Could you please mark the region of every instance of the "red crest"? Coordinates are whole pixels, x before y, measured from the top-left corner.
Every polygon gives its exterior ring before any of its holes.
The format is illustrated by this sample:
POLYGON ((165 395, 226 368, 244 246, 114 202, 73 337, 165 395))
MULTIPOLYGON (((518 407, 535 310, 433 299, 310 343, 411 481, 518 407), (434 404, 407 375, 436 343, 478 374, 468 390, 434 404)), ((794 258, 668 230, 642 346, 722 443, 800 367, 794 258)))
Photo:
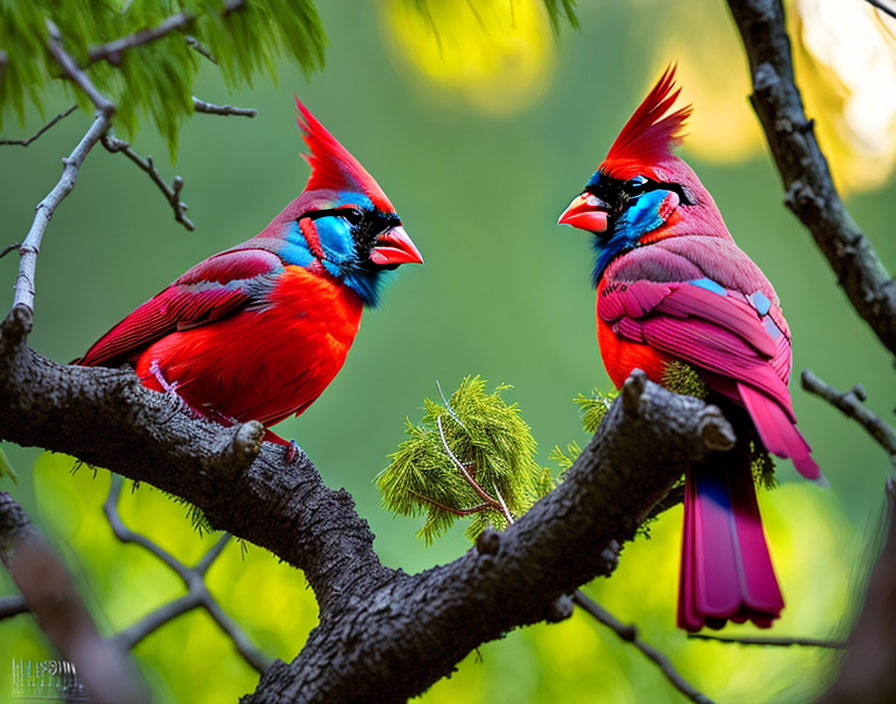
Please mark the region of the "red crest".
POLYGON ((673 156, 672 149, 682 141, 683 135, 682 130, 693 109, 690 104, 670 114, 666 114, 679 96, 681 89, 675 86, 675 64, 668 67, 659 80, 625 125, 611 147, 600 169, 605 173, 613 175, 630 167, 642 167, 656 165, 673 156))
POLYGON ((305 190, 327 189, 327 190, 360 192, 369 197, 375 207, 387 212, 395 212, 393 205, 373 178, 361 165, 312 114, 296 96, 296 105, 299 113, 297 120, 311 154, 303 155, 311 167, 312 171, 305 190))

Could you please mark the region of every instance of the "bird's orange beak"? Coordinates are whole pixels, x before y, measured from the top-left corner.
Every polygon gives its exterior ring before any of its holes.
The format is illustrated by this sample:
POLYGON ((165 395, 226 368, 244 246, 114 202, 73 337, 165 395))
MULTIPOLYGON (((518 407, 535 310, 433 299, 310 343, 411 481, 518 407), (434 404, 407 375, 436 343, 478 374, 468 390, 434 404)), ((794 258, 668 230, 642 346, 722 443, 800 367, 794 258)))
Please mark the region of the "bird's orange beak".
POLYGON ((596 233, 606 232, 608 225, 607 221, 609 205, 595 195, 586 191, 575 198, 559 218, 558 224, 566 224, 576 228, 596 233))
POLYGON ((375 264, 381 266, 398 265, 404 263, 423 263, 423 256, 405 231, 403 227, 399 225, 388 230, 378 237, 370 254, 370 260, 375 264))

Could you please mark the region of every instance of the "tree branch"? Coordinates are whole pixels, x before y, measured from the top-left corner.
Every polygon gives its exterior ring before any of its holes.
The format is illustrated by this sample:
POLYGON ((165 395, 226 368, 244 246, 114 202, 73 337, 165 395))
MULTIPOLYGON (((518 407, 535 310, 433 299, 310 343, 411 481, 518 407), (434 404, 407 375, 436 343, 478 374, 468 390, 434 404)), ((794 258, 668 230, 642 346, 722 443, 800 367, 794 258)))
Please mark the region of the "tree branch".
POLYGON ((844 649, 848 646, 845 641, 799 637, 728 637, 696 633, 689 633, 688 637, 692 639, 751 646, 766 646, 789 647, 796 646, 835 649, 844 649))
MULTIPOLYGON (((180 12, 170 16, 154 27, 141 30, 117 39, 88 49, 88 65, 97 61, 104 60, 117 65, 121 59, 121 53, 130 49, 154 42, 171 33, 189 26, 196 18, 195 14, 188 12, 180 12)), ((229 0, 223 4, 222 15, 226 15, 241 8, 245 5, 246 0, 229 0)))
POLYGON ((0 145, 18 145, 26 147, 36 140, 56 124, 78 108, 77 104, 72 106, 67 110, 57 115, 44 125, 33 135, 26 139, 0 139, 0 145))
POLYGON ((896 432, 886 423, 863 404, 867 397, 864 388, 859 384, 843 394, 807 369, 802 372, 801 378, 802 388, 826 400, 845 415, 857 421, 888 453, 891 462, 896 469, 896 432))
POLYGON ((195 224, 183 214, 190 207, 180 199, 179 194, 183 187, 183 181, 180 176, 175 177, 172 187, 168 185, 155 167, 151 156, 144 159, 131 148, 129 143, 107 132, 103 135, 101 140, 104 147, 111 153, 121 152, 142 170, 147 173, 163 194, 173 209, 175 220, 183 224, 185 228, 191 231, 195 230, 195 224))
POLYGON ((676 670, 669 659, 661 651, 642 640, 635 625, 625 625, 609 612, 591 599, 581 591, 577 591, 573 598, 574 602, 601 623, 614 631, 621 640, 631 643, 649 659, 655 663, 672 685, 688 699, 698 704, 715 704, 708 697, 697 690, 676 670))
POLYGON ((110 119, 117 109, 114 103, 99 92, 88 76, 78 65, 71 55, 66 52, 62 46, 62 38, 58 28, 49 18, 46 22, 50 39, 48 45, 50 52, 62 68, 67 77, 73 81, 90 99, 94 104, 98 112, 110 119))
POLYGON ((0 597, 0 621, 4 620, 23 613, 28 613, 30 610, 24 597, 20 595, 10 595, 0 597))
POLYGON ((891 17, 896 18, 896 7, 892 7, 882 0, 865 0, 870 4, 876 8, 882 11, 891 17))
POLYGON ((97 704, 142 704, 149 701, 136 671, 120 651, 101 639, 91 618, 75 589, 63 564, 33 527, 26 514, 7 492, 0 492, 0 559, 4 563, 45 633, 64 658, 75 664, 79 677, 93 702, 97 704))
POLYGON ((886 485, 887 507, 887 532, 885 545, 871 574, 865 603, 848 643, 848 650, 841 671, 830 690, 819 700, 819 704, 851 704, 857 702, 864 704, 888 704, 896 700, 896 651, 893 647, 893 625, 896 620, 896 515, 896 480, 891 478, 886 485))
POLYGON ((116 537, 122 542, 138 544, 161 560, 183 580, 188 590, 187 594, 154 610, 113 638, 116 644, 124 650, 130 650, 152 633, 179 616, 202 605, 224 633, 233 641, 237 650, 247 663, 261 673, 271 664, 272 659, 255 646, 240 626, 224 612, 205 584, 204 577, 211 565, 219 557, 231 536, 225 533, 194 567, 189 567, 173 556, 147 537, 126 527, 117 508, 123 483, 120 476, 112 476, 109 493, 103 505, 104 513, 116 537))
POLYGON ((795 83, 790 44, 781 0, 727 0, 742 37, 751 68, 753 91, 750 99, 763 127, 786 191, 785 203, 807 227, 829 263, 856 312, 864 319, 891 353, 896 354, 896 286, 871 244, 848 213, 832 181, 827 162, 815 138, 812 121, 806 118, 800 93, 795 83))
POLYGON ((276 663, 266 671, 250 702, 404 701, 446 674, 473 648, 516 627, 549 618, 554 600, 615 567, 620 543, 633 537, 644 518, 681 475, 683 465, 734 445, 733 431, 717 409, 693 398, 673 395, 634 374, 594 438, 569 471, 565 482, 535 505, 487 549, 470 551, 451 563, 412 576, 384 567, 372 547, 373 536, 346 492, 329 490, 303 452, 286 464, 284 448, 266 443, 234 448, 241 427, 224 428, 208 420, 192 418, 171 395, 152 392, 142 386, 132 372, 61 366, 35 353, 23 341, 31 315, 19 307, 0 327, 0 434, 4 439, 66 453, 136 480, 148 482, 199 507, 214 526, 266 548, 303 571, 315 593, 322 616, 299 656, 290 664, 276 663))
POLYGON ((20 261, 18 274, 16 280, 13 307, 24 307, 33 312, 35 290, 34 286, 36 263, 43 235, 57 207, 66 198, 73 188, 84 160, 91 149, 110 126, 109 116, 100 111, 96 116, 90 128, 69 156, 63 159, 64 168, 62 175, 56 185, 44 199, 37 205, 34 219, 27 235, 19 247, 20 261))
POLYGON ((258 113, 257 109, 236 107, 231 105, 218 105, 204 101, 193 96, 194 110, 197 112, 227 116, 234 115, 254 118, 258 113))

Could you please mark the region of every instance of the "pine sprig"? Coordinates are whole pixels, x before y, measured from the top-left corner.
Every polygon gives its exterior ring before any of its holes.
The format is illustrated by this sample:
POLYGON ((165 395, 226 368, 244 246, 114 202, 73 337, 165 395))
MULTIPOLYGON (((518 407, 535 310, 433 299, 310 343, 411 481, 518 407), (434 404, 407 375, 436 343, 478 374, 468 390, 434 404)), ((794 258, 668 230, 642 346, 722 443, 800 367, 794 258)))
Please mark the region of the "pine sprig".
POLYGON ((609 392, 601 392, 595 387, 589 396, 580 393, 572 401, 579 407, 583 428, 588 434, 594 434, 597 430, 605 415, 619 394, 616 389, 609 392))
MULTIPOLYGON (((248 84, 261 73, 276 78, 276 60, 283 55, 297 62, 306 73, 323 66, 326 38, 313 0, 184 0, 170 2, 135 0, 125 5, 101 0, 14 0, 0 3, 0 130, 11 112, 24 124, 25 106, 30 103, 43 113, 43 97, 50 84, 63 78, 48 50, 49 37, 48 21, 58 28, 63 47, 88 74, 97 89, 118 105, 113 124, 132 136, 142 115, 149 115, 161 134, 168 140, 173 157, 180 127, 193 112, 193 87, 202 57, 191 49, 187 38, 204 46, 214 55, 228 85, 233 88, 248 84), (181 18, 176 28, 151 41, 108 54, 98 51, 98 47, 162 25, 172 18, 181 18)), ((92 109, 86 98, 66 83, 66 90, 71 91, 85 110, 92 109)))
POLYGON ((486 382, 477 376, 465 378, 447 402, 424 399, 424 416, 418 425, 408 420, 405 431, 407 438, 390 457, 392 463, 376 477, 385 507, 397 514, 426 517, 418 535, 429 545, 459 518, 470 518, 466 533, 473 540, 488 526, 503 530, 514 517, 522 514, 555 484, 550 472, 535 461, 537 444, 516 403, 508 404, 501 395, 510 386, 500 385, 491 393, 486 392, 486 382))

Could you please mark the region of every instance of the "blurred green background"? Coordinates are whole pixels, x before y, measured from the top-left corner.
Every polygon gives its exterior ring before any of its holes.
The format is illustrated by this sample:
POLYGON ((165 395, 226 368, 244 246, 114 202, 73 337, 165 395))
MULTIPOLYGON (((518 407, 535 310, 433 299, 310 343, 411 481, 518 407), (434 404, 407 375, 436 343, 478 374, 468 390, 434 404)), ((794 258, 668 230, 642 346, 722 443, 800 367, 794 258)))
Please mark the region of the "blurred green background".
MULTIPOLYGON (((863 382, 871 408, 890 421, 896 389, 891 358, 852 311, 808 234, 782 205, 782 190, 748 106, 747 62, 723 2, 704 0, 683 5, 652 0, 627 3, 582 3, 578 33, 565 26, 557 42, 536 0, 493 1, 493 10, 477 18, 463 2, 433 2, 438 38, 400 1, 325 0, 318 5, 330 39, 326 69, 308 78, 287 62, 279 68, 279 86, 259 79, 253 88, 229 95, 212 64, 205 68, 195 94, 206 100, 256 107, 257 119, 195 115, 182 132, 177 165, 168 164, 166 143, 148 127, 134 137, 134 149, 153 156, 168 178, 181 174, 196 232, 185 232, 148 178, 124 158, 96 148, 47 232, 38 265, 34 348, 58 361, 75 358, 111 325, 198 260, 253 235, 302 189, 306 178, 291 96, 295 92, 381 183, 426 259, 425 267, 402 267, 378 310, 368 311, 344 370, 307 413, 277 428, 305 448, 330 486, 346 486, 377 536, 376 547, 386 564, 413 572, 453 558, 469 547, 459 528, 427 550, 414 536, 419 522, 384 513, 373 479, 402 438, 404 417, 419 418, 423 397, 454 388, 468 372, 515 385, 506 397, 519 403, 545 455, 554 444, 586 440, 570 398, 595 386, 609 390, 595 340, 590 244, 582 233, 553 224, 602 158, 623 123, 668 61, 679 60, 684 95, 697 110, 684 153, 716 199, 735 238, 775 283, 794 335, 794 372, 808 368, 842 389, 863 382)), ((759 497, 787 605, 775 634, 842 637, 861 586, 882 507, 888 459, 855 423, 791 385, 801 428, 833 486, 823 491, 799 479, 788 462, 779 462, 780 487, 759 497)), ((717 702, 810 701, 833 675, 834 654, 808 649, 762 649, 689 641, 674 626, 681 509, 670 511, 624 552, 618 572, 589 586, 590 593, 669 655, 685 676, 717 702)), ((480 648, 420 699, 424 702, 674 702, 682 700, 651 663, 578 612, 563 624, 527 628, 480 648)), ((184 590, 166 567, 136 547, 118 544, 100 512, 109 474, 72 470, 72 459, 5 446, 22 479, 10 489, 67 557, 104 632, 113 633, 184 590)), ((802 86, 851 210, 891 269, 895 261, 892 130, 861 123, 869 104, 849 102, 860 91, 849 68, 828 55, 812 2, 789 4, 802 86)), ((316 606, 300 575, 257 548, 230 544, 208 578, 221 603, 271 656, 293 658, 316 620, 316 606)), ((205 614, 196 611, 160 630, 137 648, 136 655, 160 702, 226 702, 254 688, 257 677, 205 614)), ((0 197, 5 223, 2 245, 24 237, 36 204, 57 181, 61 162, 91 121, 79 111, 26 149, 4 146, 0 152, 0 197)), ((191 562, 213 543, 193 531, 182 507, 146 485, 123 498, 124 520, 191 562)), ((27 616, 0 623, 0 692, 9 692, 10 659, 50 657, 47 642, 27 616)), ((0 279, 12 285, 18 261, 13 255, 0 261, 0 279)), ((26 127, 5 134, 32 134, 44 119, 30 112, 26 127)), ((891 52, 893 28, 869 20, 891 52)), ((61 92, 48 107, 49 116, 71 103, 61 92)), ((13 589, 3 574, 0 593, 13 589)))

